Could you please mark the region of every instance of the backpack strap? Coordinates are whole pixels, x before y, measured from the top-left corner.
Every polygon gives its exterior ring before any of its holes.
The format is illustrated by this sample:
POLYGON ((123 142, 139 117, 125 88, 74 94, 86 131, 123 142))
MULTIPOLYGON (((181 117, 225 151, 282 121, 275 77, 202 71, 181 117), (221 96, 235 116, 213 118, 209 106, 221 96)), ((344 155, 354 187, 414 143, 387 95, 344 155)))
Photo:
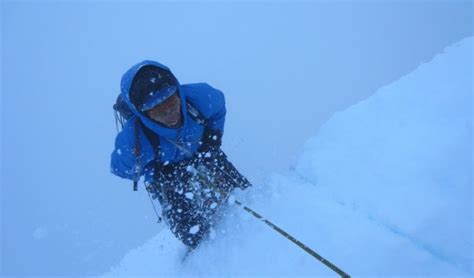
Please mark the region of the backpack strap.
MULTIPOLYGON (((136 119, 135 117, 135 140, 134 155, 138 158, 141 154, 141 145, 139 139, 139 130, 141 129, 144 133, 145 136, 151 144, 154 150, 155 154, 155 160, 152 161, 152 163, 157 163, 158 165, 160 154, 160 149, 159 136, 153 132, 147 127, 143 124, 141 120, 137 117, 136 119)), ((137 190, 138 184, 137 186, 138 181, 134 181, 133 186, 133 190, 137 192, 137 190)))
MULTIPOLYGON (((141 145, 139 139, 140 124, 140 120, 139 118, 135 118, 134 133, 134 145, 133 152, 134 156, 138 159, 141 155, 141 145)), ((136 176, 133 181, 133 191, 137 191, 138 187, 138 183, 140 174, 140 168, 138 163, 138 167, 135 168, 136 173, 136 176)))
POLYGON ((156 160, 159 160, 160 150, 160 143, 159 136, 156 134, 142 123, 141 120, 136 121, 138 122, 146 137, 153 147, 153 148, 155 152, 155 156, 156 160))
POLYGON ((204 128, 207 124, 207 120, 201 113, 197 108, 188 101, 186 101, 188 115, 195 121, 199 124, 204 126, 204 128))

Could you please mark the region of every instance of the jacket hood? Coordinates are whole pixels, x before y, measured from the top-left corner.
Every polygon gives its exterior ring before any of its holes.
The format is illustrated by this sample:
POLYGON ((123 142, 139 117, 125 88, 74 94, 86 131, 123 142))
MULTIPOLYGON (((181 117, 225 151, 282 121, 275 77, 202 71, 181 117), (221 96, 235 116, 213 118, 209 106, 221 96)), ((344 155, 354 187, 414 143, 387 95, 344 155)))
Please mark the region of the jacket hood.
MULTIPOLYGON (((154 66, 168 72, 172 75, 171 70, 167 67, 166 66, 155 61, 147 60, 145 60, 133 66, 122 76, 121 83, 121 93, 123 98, 127 100, 132 106, 136 106, 131 102, 130 95, 130 90, 134 79, 139 70, 145 66, 154 66)), ((133 107, 134 109, 138 111, 137 107, 133 107)), ((179 82, 177 85, 179 86, 179 82)))
MULTIPOLYGON (((134 78, 141 68, 145 66, 155 66, 172 74, 171 70, 166 66, 162 64, 155 61, 145 60, 133 66, 127 71, 123 74, 121 81, 121 95, 134 115, 140 118, 146 126, 162 136, 172 138, 176 138, 177 129, 168 128, 162 125, 156 123, 147 117, 139 110, 132 101, 130 95, 130 91, 134 78)), ((181 104, 183 120, 183 126, 186 121, 186 103, 185 99, 183 95, 179 93, 181 100, 181 104)), ((180 85, 177 80, 178 93, 180 85)))

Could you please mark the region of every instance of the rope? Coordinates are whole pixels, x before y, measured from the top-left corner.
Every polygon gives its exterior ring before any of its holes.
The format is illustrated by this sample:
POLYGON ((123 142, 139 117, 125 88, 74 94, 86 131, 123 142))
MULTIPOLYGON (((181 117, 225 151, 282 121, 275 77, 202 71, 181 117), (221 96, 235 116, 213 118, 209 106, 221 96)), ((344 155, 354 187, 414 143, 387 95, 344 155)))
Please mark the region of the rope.
MULTIPOLYGON (((350 276, 332 263, 317 253, 309 247, 289 234, 279 227, 253 210, 239 202, 240 201, 235 200, 234 203, 273 229, 292 242, 302 249, 307 253, 344 278, 350 278, 350 276)), ((172 141, 164 138, 174 145, 179 149, 184 152, 190 155, 190 151, 186 149, 172 141)), ((231 178, 235 184, 236 183, 235 179, 222 169, 215 167, 218 169, 224 174, 231 178)), ((221 190, 212 184, 211 187, 219 192, 219 193, 224 194, 221 190)))
POLYGON ((342 277, 346 278, 350 278, 350 276, 329 261, 301 242, 270 221, 266 219, 256 212, 239 202, 240 201, 235 200, 235 204, 241 207, 246 211, 272 228, 286 238, 301 248, 306 252, 334 271, 342 277))

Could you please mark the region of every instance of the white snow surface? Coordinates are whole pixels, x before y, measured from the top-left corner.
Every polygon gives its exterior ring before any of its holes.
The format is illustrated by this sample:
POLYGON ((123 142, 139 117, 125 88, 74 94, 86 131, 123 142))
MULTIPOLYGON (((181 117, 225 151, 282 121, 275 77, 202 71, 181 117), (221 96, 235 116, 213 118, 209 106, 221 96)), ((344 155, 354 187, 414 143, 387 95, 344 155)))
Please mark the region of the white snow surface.
MULTIPOLYGON (((271 175, 265 182, 243 192, 237 191, 234 197, 269 219, 327 259, 354 277, 372 276, 467 277, 473 275, 472 139, 472 90, 473 38, 468 38, 448 48, 428 63, 392 84, 381 89, 373 96, 332 117, 304 147, 301 155, 289 173, 271 175)), ((235 205, 229 204, 226 217, 215 227, 213 239, 205 242, 182 262, 186 248, 165 228, 146 244, 126 254, 121 263, 104 276, 122 276, 261 277, 338 276, 332 271, 276 232, 235 205)))

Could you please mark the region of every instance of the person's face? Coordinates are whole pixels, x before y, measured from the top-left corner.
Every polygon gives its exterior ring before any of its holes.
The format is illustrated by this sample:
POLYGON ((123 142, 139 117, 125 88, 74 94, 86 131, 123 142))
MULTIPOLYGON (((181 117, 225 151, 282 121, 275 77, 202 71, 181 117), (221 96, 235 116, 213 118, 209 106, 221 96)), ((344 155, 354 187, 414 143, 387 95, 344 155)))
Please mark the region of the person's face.
POLYGON ((149 117, 155 121, 160 123, 166 126, 171 128, 175 128, 181 125, 181 102, 178 94, 174 94, 174 95, 170 97, 164 102, 154 107, 146 112, 149 117))

